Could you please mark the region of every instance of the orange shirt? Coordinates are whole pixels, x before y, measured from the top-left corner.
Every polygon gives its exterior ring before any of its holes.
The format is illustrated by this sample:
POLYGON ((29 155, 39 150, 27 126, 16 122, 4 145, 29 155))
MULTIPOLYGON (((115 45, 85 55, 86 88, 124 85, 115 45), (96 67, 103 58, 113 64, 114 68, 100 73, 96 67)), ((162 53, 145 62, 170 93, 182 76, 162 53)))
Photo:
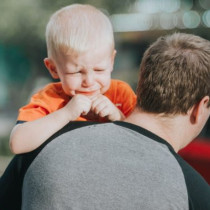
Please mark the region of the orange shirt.
MULTIPOLYGON (((17 120, 20 121, 32 121, 38 119, 47 115, 65 106, 69 101, 71 97, 65 94, 63 90, 60 82, 55 83, 51 83, 46 86, 41 90, 32 96, 30 102, 25 106, 19 109, 19 114, 17 120)), ((126 83, 122 81, 118 80, 111 80, 111 84, 109 89, 104 95, 109 98, 116 107, 126 116, 128 116, 135 106, 136 102, 136 96, 130 86, 126 83)), ((102 118, 91 115, 83 116, 78 118, 77 120, 86 121, 96 121, 103 122, 107 121, 106 118, 102 118)))

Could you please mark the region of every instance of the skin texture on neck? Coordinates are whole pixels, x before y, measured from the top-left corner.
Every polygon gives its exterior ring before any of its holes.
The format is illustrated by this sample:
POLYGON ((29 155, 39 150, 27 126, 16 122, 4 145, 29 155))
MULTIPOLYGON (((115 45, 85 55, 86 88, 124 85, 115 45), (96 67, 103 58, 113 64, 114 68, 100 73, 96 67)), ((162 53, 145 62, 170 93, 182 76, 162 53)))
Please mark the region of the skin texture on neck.
POLYGON ((205 96, 197 103, 192 106, 185 114, 181 113, 176 114, 152 113, 147 112, 141 109, 136 107, 129 117, 125 121, 135 124, 148 130, 162 138, 170 144, 174 149, 177 152, 188 144, 194 139, 198 136, 208 119, 210 115, 210 107, 208 106, 209 100, 209 96, 205 96))
POLYGON ((135 109, 131 115, 124 121, 135 124, 146 129, 162 138, 170 144, 174 149, 177 152, 192 140, 193 133, 192 132, 189 136, 189 130, 187 127, 189 123, 189 116, 187 115, 180 115, 166 116, 168 117, 159 114, 149 113, 145 112, 140 109, 135 108, 135 109))

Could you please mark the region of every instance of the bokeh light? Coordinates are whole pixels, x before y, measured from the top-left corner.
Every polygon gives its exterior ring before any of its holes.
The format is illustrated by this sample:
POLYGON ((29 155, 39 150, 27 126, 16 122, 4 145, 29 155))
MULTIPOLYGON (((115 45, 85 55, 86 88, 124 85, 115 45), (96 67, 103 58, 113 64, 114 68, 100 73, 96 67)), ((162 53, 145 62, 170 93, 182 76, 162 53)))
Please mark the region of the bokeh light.
POLYGON ((200 14, 199 16, 198 12, 194 11, 187 11, 189 12, 185 12, 183 16, 183 22, 185 27, 188 28, 197 28, 199 25, 201 21, 200 14))
POLYGON ((210 9, 210 1, 208 0, 199 0, 200 5, 202 8, 207 10, 210 9))
POLYGON ((152 17, 144 14, 138 14, 119 14, 110 16, 113 27, 115 32, 134 31, 143 31, 150 30, 153 24, 152 17))
POLYGON ((160 15, 160 25, 162 29, 170 30, 171 29, 175 28, 176 24, 176 19, 175 15, 170 14, 166 13, 164 13, 160 15))
POLYGON ((158 13, 160 10, 160 6, 161 0, 138 0, 137 2, 136 0, 135 7, 135 8, 138 12, 150 14, 158 13))
POLYGON ((174 23, 176 27, 176 28, 181 29, 185 29, 185 26, 183 22, 183 14, 185 14, 181 11, 175 14, 174 15, 174 23))
POLYGON ((168 1, 162 0, 138 0, 140 1, 136 1, 135 6, 135 10, 142 13, 153 14, 161 12, 165 12, 170 13, 175 12, 180 9, 181 1, 179 0, 166 0, 168 1))
POLYGON ((170 13, 175 12, 180 9, 180 2, 181 4, 180 0, 166 0, 168 1, 162 0, 161 3, 161 10, 164 12, 170 13))
POLYGON ((208 10, 204 12, 202 16, 202 20, 205 26, 210 27, 210 10, 208 10))

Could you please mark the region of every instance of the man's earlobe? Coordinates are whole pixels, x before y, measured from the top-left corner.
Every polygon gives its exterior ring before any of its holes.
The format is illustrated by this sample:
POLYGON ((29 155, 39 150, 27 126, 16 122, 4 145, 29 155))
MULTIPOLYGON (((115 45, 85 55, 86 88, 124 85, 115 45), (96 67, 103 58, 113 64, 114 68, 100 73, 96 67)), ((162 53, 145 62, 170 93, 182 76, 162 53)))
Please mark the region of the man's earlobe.
POLYGON ((197 119, 198 108, 198 104, 195 104, 188 112, 190 115, 190 122, 193 124, 195 124, 197 119))
POLYGON ((205 97, 192 107, 191 112, 190 110, 191 114, 191 118, 190 116, 191 122, 192 123, 194 124, 197 123, 201 120, 203 119, 203 115, 207 114, 206 113, 206 110, 208 106, 209 100, 209 96, 205 96, 205 97))
POLYGON ((57 71, 56 66, 52 59, 49 58, 45 58, 44 61, 44 63, 49 72, 54 79, 58 79, 59 77, 57 71))

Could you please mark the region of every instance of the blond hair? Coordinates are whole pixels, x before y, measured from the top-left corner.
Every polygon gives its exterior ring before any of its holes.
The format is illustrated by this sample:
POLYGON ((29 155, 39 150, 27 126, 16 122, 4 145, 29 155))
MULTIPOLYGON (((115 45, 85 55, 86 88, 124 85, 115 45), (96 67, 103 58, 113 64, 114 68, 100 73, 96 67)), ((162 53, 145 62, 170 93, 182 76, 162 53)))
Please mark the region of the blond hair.
MULTIPOLYGON (((200 101, 203 97, 208 96, 210 97, 210 42, 198 36, 181 33, 177 33, 160 38, 148 48, 144 55, 140 68, 140 75, 137 90, 137 106, 146 111, 154 113, 177 114, 179 113, 186 114, 189 109, 200 101)), ((210 106, 209 102, 208 106, 210 106)))
POLYGON ((99 47, 104 46, 111 47, 109 48, 114 49, 114 42, 113 31, 111 23, 108 17, 104 13, 92 6, 88 5, 76 4, 72 4, 74 5, 67 6, 55 12, 51 17, 47 25, 46 30, 46 36, 48 56, 55 59, 61 53, 65 54, 70 51, 78 53, 82 52, 99 47))

